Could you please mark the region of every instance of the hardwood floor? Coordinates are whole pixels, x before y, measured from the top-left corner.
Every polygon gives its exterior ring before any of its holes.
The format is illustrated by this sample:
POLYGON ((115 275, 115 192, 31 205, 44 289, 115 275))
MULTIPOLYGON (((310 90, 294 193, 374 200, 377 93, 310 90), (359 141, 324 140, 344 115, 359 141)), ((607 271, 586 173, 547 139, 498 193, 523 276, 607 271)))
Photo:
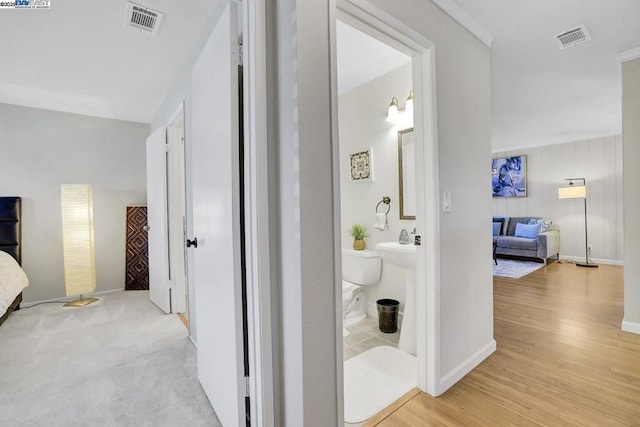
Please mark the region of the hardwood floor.
POLYGON ((497 351, 442 396, 435 398, 421 392, 406 397, 388 411, 380 414, 367 425, 388 426, 428 426, 451 425, 480 426, 510 425, 517 426, 541 425, 556 426, 621 426, 640 425, 640 335, 622 332, 619 327, 623 317, 623 267, 603 265, 596 269, 584 269, 571 264, 554 263, 518 280, 494 277, 494 311, 497 351))
POLYGON ((188 320, 184 314, 182 313, 178 313, 178 316, 186 328, 189 329, 189 324, 188 320))

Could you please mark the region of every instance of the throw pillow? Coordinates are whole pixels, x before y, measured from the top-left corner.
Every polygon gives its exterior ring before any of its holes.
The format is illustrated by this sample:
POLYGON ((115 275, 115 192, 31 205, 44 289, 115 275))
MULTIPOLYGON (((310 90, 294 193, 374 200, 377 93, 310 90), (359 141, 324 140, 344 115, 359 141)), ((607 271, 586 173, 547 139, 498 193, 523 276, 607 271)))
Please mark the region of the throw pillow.
POLYGON ((532 225, 539 224, 541 225, 540 232, 548 232, 552 224, 552 221, 548 221, 536 219, 534 218, 530 218, 529 220, 529 224, 532 225))
POLYGON ((496 236, 500 235, 501 222, 493 222, 493 236, 496 236))
POLYGON ((514 236, 517 237, 532 238, 536 238, 541 228, 541 224, 531 224, 517 223, 516 226, 514 236))

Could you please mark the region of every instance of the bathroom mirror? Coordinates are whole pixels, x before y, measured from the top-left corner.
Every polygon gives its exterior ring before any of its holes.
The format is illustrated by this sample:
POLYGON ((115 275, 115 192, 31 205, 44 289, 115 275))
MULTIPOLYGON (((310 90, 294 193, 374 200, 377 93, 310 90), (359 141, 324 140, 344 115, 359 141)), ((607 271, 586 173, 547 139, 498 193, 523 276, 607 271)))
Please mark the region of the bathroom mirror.
POLYGON ((409 128, 398 132, 398 158, 399 180, 399 215, 400 219, 411 220, 416 220, 416 190, 415 167, 415 145, 414 128, 409 128))

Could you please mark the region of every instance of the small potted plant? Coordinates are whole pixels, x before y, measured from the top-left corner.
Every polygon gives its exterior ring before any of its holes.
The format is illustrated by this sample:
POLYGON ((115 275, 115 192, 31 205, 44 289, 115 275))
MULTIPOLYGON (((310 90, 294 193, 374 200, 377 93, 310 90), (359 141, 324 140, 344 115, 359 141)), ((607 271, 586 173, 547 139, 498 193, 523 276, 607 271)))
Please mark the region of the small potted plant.
POLYGON ((349 234, 354 238, 353 247, 356 250, 364 250, 366 245, 364 240, 368 235, 366 227, 359 224, 354 224, 349 231, 349 234))

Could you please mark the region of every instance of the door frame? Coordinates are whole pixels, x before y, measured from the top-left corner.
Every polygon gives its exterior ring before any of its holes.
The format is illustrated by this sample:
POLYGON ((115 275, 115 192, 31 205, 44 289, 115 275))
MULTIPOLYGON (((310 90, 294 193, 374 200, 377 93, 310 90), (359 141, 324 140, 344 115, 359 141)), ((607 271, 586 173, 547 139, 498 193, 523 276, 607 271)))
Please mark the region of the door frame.
MULTIPOLYGON (((335 17, 411 56, 414 97, 414 125, 416 140, 423 142, 416 145, 416 181, 426 183, 416 195, 417 205, 416 225, 423 242, 417 253, 418 261, 416 267, 416 298, 418 307, 425 307, 425 310, 417 310, 417 356, 418 362, 417 383, 419 389, 433 396, 441 395, 439 346, 440 342, 440 273, 439 264, 440 229, 439 172, 438 157, 435 44, 425 37, 376 6, 368 0, 338 0, 335 17)), ((335 23, 331 31, 332 43, 332 95, 334 99, 332 111, 333 132, 335 136, 333 145, 334 159, 338 159, 339 152, 337 96, 335 23)), ((343 379, 341 369, 338 373, 338 402, 343 402, 343 379)), ((334 193, 339 199, 339 168, 334 168, 334 193)), ((342 331, 335 330, 338 349, 342 349, 342 331)), ((342 325, 341 310, 336 310, 337 326, 342 325)), ((335 227, 335 239, 340 242, 340 227, 335 227)), ((336 290, 336 305, 341 301, 339 285, 336 290)), ((336 266, 340 265, 340 252, 336 251, 336 266)), ((336 355, 338 362, 342 361, 342 353, 336 355)), ((340 211, 333 214, 339 219, 340 211)), ((341 276, 337 270, 337 277, 341 276)))
POLYGON ((187 261, 188 252, 185 246, 185 232, 187 203, 186 190, 186 159, 184 102, 181 102, 166 125, 168 151, 167 174, 167 206, 169 234, 168 248, 169 252, 169 275, 173 288, 171 295, 172 313, 188 313, 188 303, 187 299, 189 292, 188 288, 187 261), (177 134, 171 131, 180 128, 181 132, 177 134))
POLYGON ((246 2, 242 3, 243 48, 242 53, 243 75, 243 111, 245 194, 245 214, 246 280, 250 377, 249 381, 250 409, 252 424, 263 426, 276 426, 276 409, 278 405, 274 395, 275 386, 272 304, 272 282, 270 225, 271 221, 270 213, 273 207, 269 197, 269 146, 264 142, 270 139, 268 124, 269 113, 268 106, 269 99, 268 90, 267 38, 268 6, 265 2, 246 2))
MULTIPOLYGON (((279 373, 274 367, 274 357, 278 352, 272 341, 278 338, 272 314, 276 302, 272 297, 272 276, 270 251, 276 242, 270 240, 269 233, 277 229, 269 215, 274 209, 269 203, 269 183, 270 150, 264 142, 273 140, 274 136, 267 126, 270 101, 267 81, 273 78, 267 54, 273 47, 268 41, 274 30, 269 26, 275 12, 273 6, 262 2, 242 2, 243 12, 244 107, 245 157, 247 176, 246 184, 247 252, 247 285, 249 328, 251 417, 260 425, 273 426, 278 418, 276 396, 281 394, 280 387, 275 379, 279 373)), ((427 310, 418 313, 418 387, 433 396, 441 394, 439 349, 440 289, 439 249, 440 243, 440 202, 439 197, 435 67, 435 47, 434 43, 366 0, 331 0, 330 5, 331 25, 331 83, 334 163, 338 160, 337 129, 337 83, 335 79, 335 18, 338 12, 348 15, 394 40, 409 48, 412 54, 414 93, 418 94, 414 107, 416 137, 426 143, 415 150, 424 167, 417 171, 417 178, 424 182, 429 178, 430 182, 417 197, 417 225, 423 236, 422 262, 417 269, 416 278, 422 278, 416 289, 418 302, 422 301, 427 310)), ((342 310, 336 308, 337 374, 337 402, 339 413, 343 415, 342 332, 340 328, 342 310)), ((339 203, 334 214, 334 240, 340 242, 339 203)), ((342 264, 338 249, 335 255, 336 268, 342 264)), ((335 307, 340 307, 341 297, 336 290, 335 307)), ((334 167, 334 185, 339 185, 338 172, 334 167)), ((341 271, 335 271, 335 278, 341 278, 341 271)), ((339 188, 334 188, 334 194, 338 194, 339 188)))

